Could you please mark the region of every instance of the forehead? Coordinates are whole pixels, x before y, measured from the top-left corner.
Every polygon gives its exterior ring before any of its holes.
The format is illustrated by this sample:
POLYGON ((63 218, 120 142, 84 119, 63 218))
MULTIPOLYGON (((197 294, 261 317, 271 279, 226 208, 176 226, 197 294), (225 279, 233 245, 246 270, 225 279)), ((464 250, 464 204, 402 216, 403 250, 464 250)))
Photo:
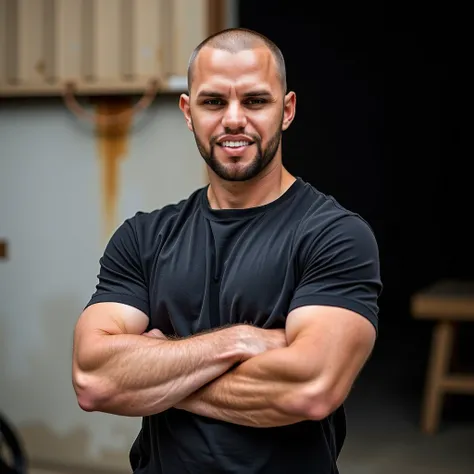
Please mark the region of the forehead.
POLYGON ((200 89, 221 88, 242 89, 256 85, 261 86, 265 85, 271 89, 277 88, 279 83, 279 78, 275 60, 269 49, 265 47, 260 47, 233 52, 214 48, 206 47, 201 50, 196 59, 193 74, 193 82, 192 86, 198 94, 200 89))

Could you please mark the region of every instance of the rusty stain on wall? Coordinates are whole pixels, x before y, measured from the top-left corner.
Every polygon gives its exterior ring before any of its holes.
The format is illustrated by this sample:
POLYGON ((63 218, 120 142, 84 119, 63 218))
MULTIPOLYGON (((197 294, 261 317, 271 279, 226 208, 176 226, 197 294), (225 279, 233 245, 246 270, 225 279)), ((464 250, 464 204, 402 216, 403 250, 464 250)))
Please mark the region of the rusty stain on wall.
POLYGON ((97 142, 101 173, 102 214, 103 224, 103 237, 106 242, 117 227, 117 208, 119 195, 120 165, 121 160, 127 155, 129 148, 129 137, 132 115, 131 100, 126 97, 106 97, 96 101, 96 112, 98 120, 96 130, 97 142))

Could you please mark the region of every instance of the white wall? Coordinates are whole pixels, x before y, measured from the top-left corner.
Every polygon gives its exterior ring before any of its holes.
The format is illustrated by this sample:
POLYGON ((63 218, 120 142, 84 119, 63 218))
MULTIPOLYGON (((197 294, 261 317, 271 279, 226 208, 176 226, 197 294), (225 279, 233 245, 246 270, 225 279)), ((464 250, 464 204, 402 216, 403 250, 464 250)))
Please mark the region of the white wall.
MULTIPOLYGON (((60 101, 47 100, 32 103, 24 102, 3 103, 0 107, 0 237, 9 241, 9 258, 0 262, 0 409, 21 432, 30 458, 128 469, 128 450, 138 431, 139 420, 82 412, 77 405, 71 383, 71 348, 73 328, 77 318, 94 289, 100 256, 103 250, 100 168, 95 137, 67 111, 60 101)), ((118 222, 141 210, 150 210, 181 199, 205 184, 203 162, 178 107, 178 96, 159 97, 131 136, 129 154, 121 163, 118 222)))
MULTIPOLYGON (((0 410, 17 428, 32 461, 41 460, 60 464, 110 468, 115 472, 129 472, 128 458, 129 448, 139 430, 140 420, 80 411, 71 384, 71 350, 73 329, 78 316, 94 290, 99 260, 104 248, 102 197, 97 142, 88 127, 74 119, 60 100, 0 102, 0 238, 9 241, 9 259, 0 261, 0 410)), ((157 97, 151 108, 138 122, 130 139, 129 152, 121 164, 117 224, 139 210, 149 210, 180 200, 205 183, 204 165, 178 106, 178 95, 157 97)), ((227 27, 238 26, 238 12, 236 0, 226 0, 227 27)))

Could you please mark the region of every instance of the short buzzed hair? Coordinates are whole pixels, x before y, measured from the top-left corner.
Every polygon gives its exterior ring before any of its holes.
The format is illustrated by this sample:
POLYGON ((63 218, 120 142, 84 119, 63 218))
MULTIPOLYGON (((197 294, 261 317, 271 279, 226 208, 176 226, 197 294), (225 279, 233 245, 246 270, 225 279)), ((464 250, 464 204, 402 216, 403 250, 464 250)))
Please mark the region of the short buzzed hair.
POLYGON ((213 48, 227 51, 234 54, 244 50, 253 49, 260 46, 266 46, 273 55, 284 94, 287 90, 286 69, 284 58, 282 53, 275 43, 265 36, 255 31, 240 27, 238 28, 231 28, 220 31, 210 36, 204 40, 195 48, 190 57, 187 70, 188 92, 190 92, 192 81, 194 65, 196 59, 201 49, 206 46, 213 48))

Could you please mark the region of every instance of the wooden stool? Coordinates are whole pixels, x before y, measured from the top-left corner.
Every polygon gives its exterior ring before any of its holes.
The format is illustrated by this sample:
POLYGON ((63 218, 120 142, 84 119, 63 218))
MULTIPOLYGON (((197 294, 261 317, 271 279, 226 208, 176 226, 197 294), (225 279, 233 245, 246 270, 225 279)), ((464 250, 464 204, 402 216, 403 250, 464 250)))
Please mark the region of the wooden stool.
POLYGON ((464 321, 474 321, 474 281, 470 282, 450 280, 443 280, 413 295, 411 302, 411 313, 414 318, 437 320, 432 339, 431 351, 423 404, 421 425, 422 431, 428 434, 433 434, 437 431, 443 406, 443 397, 447 393, 469 394, 474 395, 474 375, 456 374, 450 372, 450 366, 454 336, 454 323, 464 321))

